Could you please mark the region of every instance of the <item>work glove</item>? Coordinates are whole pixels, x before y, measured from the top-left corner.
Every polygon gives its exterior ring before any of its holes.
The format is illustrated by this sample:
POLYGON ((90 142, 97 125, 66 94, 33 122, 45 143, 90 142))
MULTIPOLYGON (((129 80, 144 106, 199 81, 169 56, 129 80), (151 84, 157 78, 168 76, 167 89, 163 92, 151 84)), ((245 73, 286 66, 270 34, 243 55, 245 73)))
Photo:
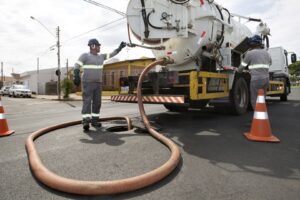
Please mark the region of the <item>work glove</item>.
POLYGON ((74 77, 73 81, 76 86, 79 87, 81 82, 80 74, 80 70, 79 69, 75 69, 74 72, 74 77))
POLYGON ((127 43, 126 45, 126 42, 122 41, 119 46, 118 49, 118 51, 121 51, 125 46, 126 48, 127 43))

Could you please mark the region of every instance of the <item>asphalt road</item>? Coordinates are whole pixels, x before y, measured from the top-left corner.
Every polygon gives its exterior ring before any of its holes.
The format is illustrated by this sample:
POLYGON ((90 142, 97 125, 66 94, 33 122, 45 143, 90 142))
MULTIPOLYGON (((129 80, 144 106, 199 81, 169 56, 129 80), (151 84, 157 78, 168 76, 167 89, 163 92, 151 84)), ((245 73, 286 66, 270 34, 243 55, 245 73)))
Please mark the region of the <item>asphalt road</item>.
MULTIPOLYGON (((61 102, 36 99, 15 99, 6 97, 2 99, 10 129, 17 132, 9 137, 0 138, 0 199, 6 200, 17 199, 140 199, 214 199, 228 199, 251 200, 255 199, 272 200, 300 199, 300 89, 294 89, 287 102, 281 102, 276 98, 268 100, 268 112, 273 134, 282 141, 278 144, 251 142, 245 139, 243 133, 250 130, 249 122, 252 118, 253 112, 242 116, 234 116, 221 112, 211 110, 201 111, 194 110, 187 113, 174 113, 168 112, 160 105, 147 105, 146 110, 155 126, 161 128, 163 133, 177 143, 182 153, 182 161, 173 173, 165 179, 154 185, 134 192, 109 196, 97 196, 91 197, 67 194, 50 189, 37 181, 30 170, 25 149, 25 141, 29 134, 36 130, 48 126, 80 119, 81 102, 77 101, 69 102, 61 102)), ((51 171, 65 177, 83 180, 112 180, 134 176, 147 172, 163 164, 168 158, 169 152, 163 145, 144 133, 136 131, 110 133, 105 129, 113 124, 105 123, 103 129, 99 130, 92 129, 89 133, 84 133, 79 125, 52 132, 41 137, 35 142, 43 162, 51 171)), ((101 117, 128 115, 133 118, 135 123, 139 121, 137 104, 129 104, 113 103, 105 101, 102 107, 101 117)))

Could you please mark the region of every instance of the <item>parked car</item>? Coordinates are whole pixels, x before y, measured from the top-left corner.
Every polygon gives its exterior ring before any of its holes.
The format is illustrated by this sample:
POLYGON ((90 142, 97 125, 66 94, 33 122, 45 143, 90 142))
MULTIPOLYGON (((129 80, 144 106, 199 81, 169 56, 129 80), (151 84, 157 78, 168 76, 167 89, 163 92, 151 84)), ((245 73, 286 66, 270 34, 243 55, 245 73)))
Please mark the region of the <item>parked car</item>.
POLYGON ((0 91, 0 95, 6 96, 4 95, 9 95, 9 92, 10 86, 3 86, 0 91))
POLYGON ((9 96, 18 97, 27 97, 31 98, 32 93, 30 89, 28 89, 28 87, 24 85, 13 85, 9 90, 9 96))

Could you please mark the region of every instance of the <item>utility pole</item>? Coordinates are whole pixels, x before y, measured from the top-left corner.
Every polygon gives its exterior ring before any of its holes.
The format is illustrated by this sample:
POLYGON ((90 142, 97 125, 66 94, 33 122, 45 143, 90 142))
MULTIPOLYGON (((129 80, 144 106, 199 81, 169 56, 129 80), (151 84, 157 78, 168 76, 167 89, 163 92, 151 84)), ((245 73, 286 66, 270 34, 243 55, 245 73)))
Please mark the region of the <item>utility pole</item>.
POLYGON ((38 96, 39 92, 39 56, 37 59, 37 89, 36 93, 38 96))
POLYGON ((61 79, 60 64, 60 29, 58 25, 57 30, 57 50, 58 66, 57 72, 58 80, 57 87, 58 99, 61 100, 61 90, 60 85, 61 79))
POLYGON ((68 74, 68 70, 69 72, 68 67, 69 63, 68 65, 68 58, 66 61, 66 73, 67 77, 66 75, 67 81, 69 79, 68 74))
POLYGON ((57 50, 57 54, 58 64, 57 68, 56 72, 57 77, 58 75, 57 88, 58 99, 61 100, 61 91, 60 84, 61 80, 60 82, 61 77, 60 66, 60 31, 59 26, 57 27, 56 32, 56 36, 40 21, 34 17, 32 16, 29 17, 34 20, 35 20, 49 32, 47 33, 50 33, 53 37, 57 39, 57 44, 56 42, 57 50))
POLYGON ((4 80, 3 67, 3 62, 1 62, 1 81, 4 85, 4 80))

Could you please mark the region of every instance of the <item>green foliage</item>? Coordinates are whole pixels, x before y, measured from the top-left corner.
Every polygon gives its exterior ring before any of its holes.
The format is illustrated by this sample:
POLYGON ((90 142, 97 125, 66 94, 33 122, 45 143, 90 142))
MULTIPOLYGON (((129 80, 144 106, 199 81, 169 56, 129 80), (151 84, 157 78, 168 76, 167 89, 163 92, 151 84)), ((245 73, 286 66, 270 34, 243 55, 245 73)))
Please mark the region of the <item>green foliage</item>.
POLYGON ((300 76, 300 61, 297 61, 297 62, 290 65, 289 66, 289 71, 291 75, 293 75, 300 76))
POLYGON ((294 75, 293 74, 290 78, 292 82, 295 82, 300 80, 300 78, 294 75))
POLYGON ((73 81, 66 78, 61 82, 61 87, 64 95, 63 98, 69 98, 69 94, 70 94, 74 86, 73 81))

